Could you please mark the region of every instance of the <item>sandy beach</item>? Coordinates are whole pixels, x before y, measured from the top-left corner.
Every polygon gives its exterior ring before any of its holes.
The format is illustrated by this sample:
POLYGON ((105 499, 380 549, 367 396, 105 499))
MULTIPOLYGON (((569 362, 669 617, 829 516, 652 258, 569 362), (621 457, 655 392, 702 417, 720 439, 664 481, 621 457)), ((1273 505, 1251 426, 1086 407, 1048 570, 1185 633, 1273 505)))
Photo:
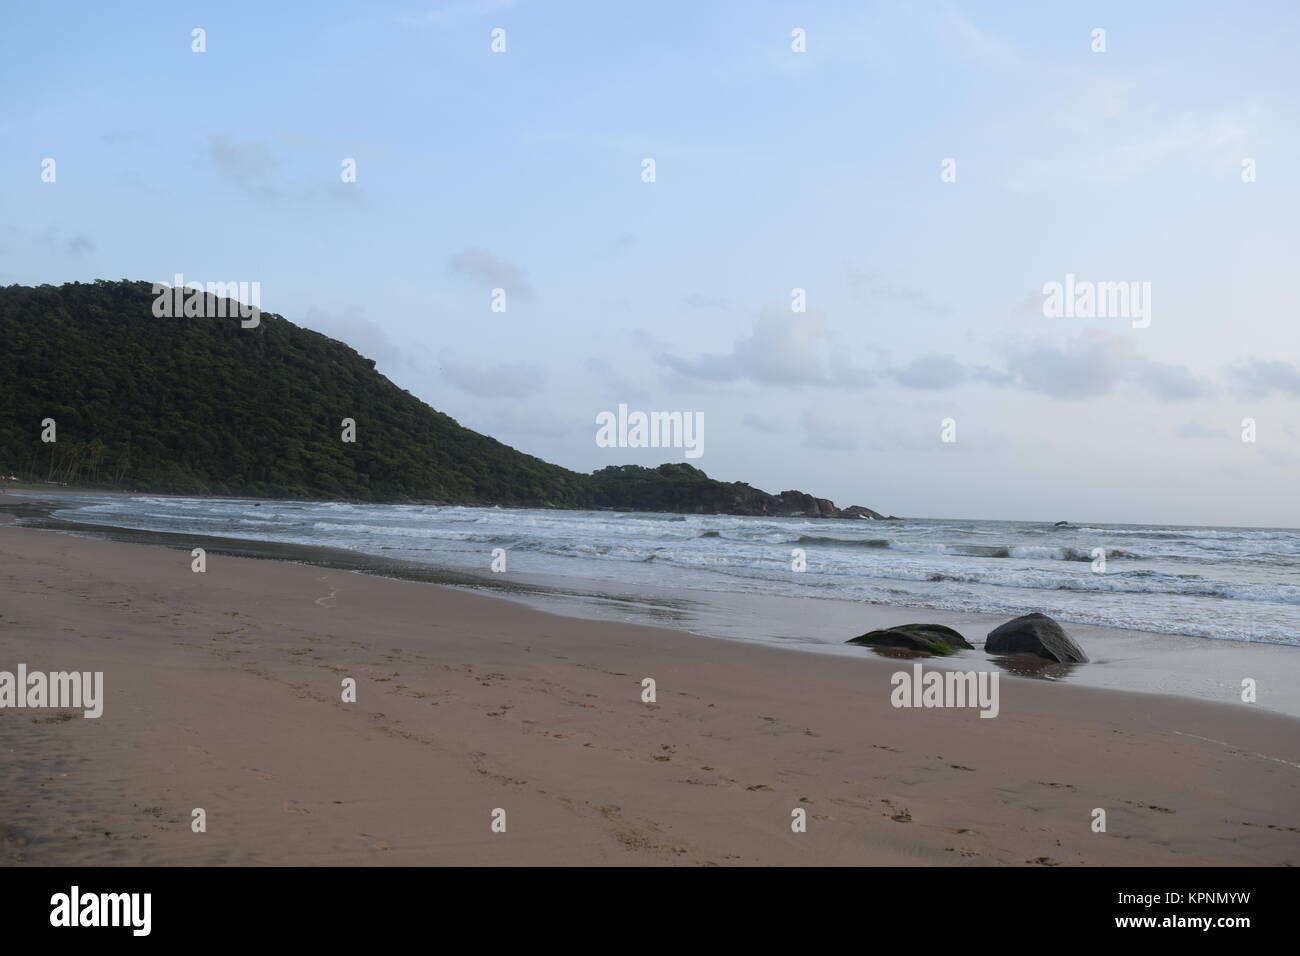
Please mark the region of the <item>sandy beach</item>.
POLYGON ((0 860, 7 864, 623 864, 1282 865, 1300 863, 1300 737, 1295 720, 1249 708, 1024 680, 1003 680, 999 717, 984 720, 972 709, 896 709, 890 705, 890 675, 906 664, 882 659, 847 660, 698 637, 659 629, 554 616, 511 602, 443 587, 265 560, 209 556, 206 574, 192 573, 188 553, 27 529, 0 524, 0 669, 103 671, 104 714, 92 720, 70 711, 0 709, 0 741, 7 768, 0 797, 0 860), (207 832, 191 832, 193 809, 206 811, 207 832), (356 680, 357 702, 342 702, 341 682, 356 680), (1092 832, 1093 809, 1106 810, 1107 832, 1092 832), (791 832, 795 809, 806 809, 807 832, 791 832), (641 701, 646 676, 656 681, 657 702, 641 701), (506 833, 490 828, 497 808, 506 813, 506 833))

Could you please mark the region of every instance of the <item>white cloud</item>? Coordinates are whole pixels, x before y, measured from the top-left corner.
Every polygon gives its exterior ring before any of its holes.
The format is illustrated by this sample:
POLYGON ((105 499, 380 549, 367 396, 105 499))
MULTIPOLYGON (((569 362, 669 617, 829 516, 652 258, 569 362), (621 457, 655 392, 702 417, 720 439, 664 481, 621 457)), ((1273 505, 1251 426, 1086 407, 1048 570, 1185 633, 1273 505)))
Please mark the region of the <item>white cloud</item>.
POLYGON ((818 312, 795 313, 787 306, 773 304, 761 311, 750 333, 737 341, 730 352, 723 354, 706 354, 693 359, 662 353, 655 360, 683 377, 715 382, 751 381, 761 384, 784 386, 810 386, 823 385, 858 386, 869 384, 866 375, 855 368, 827 330, 824 317, 818 312))
POLYGON ((448 270, 453 273, 466 275, 491 287, 505 289, 507 294, 520 298, 531 298, 533 291, 522 270, 513 263, 500 259, 488 251, 478 248, 470 248, 454 254, 448 259, 448 270))
POLYGON ((1276 391, 1281 394, 1300 397, 1300 368, 1286 361, 1276 360, 1269 361, 1255 359, 1240 364, 1229 370, 1229 376, 1240 391, 1252 397, 1264 397, 1276 391))
POLYGON ((519 363, 488 366, 476 366, 455 360, 444 353, 440 368, 443 378, 458 389, 482 398, 521 398, 547 390, 547 371, 540 366, 519 363))

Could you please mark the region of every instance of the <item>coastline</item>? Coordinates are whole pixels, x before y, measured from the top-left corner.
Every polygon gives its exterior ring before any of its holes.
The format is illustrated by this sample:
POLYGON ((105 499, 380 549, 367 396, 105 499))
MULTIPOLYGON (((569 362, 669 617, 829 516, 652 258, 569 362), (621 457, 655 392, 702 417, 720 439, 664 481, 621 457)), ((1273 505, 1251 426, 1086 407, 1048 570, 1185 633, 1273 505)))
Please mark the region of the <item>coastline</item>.
POLYGON ((869 630, 922 620, 947 625, 963 633, 976 649, 928 662, 934 668, 963 670, 995 668, 1011 678, 1059 681, 1095 688, 1171 695, 1300 717, 1300 654, 1294 646, 1153 632, 1141 628, 1062 622, 1093 659, 1089 665, 1041 667, 1021 659, 992 657, 982 650, 985 634, 1015 615, 918 607, 902 604, 840 600, 827 596, 787 596, 757 593, 730 593, 692 587, 668 588, 609 575, 585 577, 517 570, 502 574, 331 546, 197 533, 141 529, 69 520, 54 516, 57 505, 34 495, 0 499, 0 515, 12 514, 26 526, 129 543, 165 546, 183 551, 202 546, 211 554, 290 561, 323 568, 468 589, 510 599, 549 613, 598 621, 649 624, 716 639, 775 646, 798 651, 856 659, 877 654, 874 650, 845 644, 848 638, 869 630), (1257 683, 1257 702, 1241 704, 1242 681, 1247 677, 1257 683))
POLYGON ((732 510, 704 511, 687 509, 667 510, 627 505, 565 505, 542 501, 502 504, 498 501, 425 499, 415 498, 372 499, 339 497, 273 498, 231 493, 146 491, 142 490, 110 489, 65 483, 24 480, 11 484, 0 484, 0 494, 10 490, 19 495, 92 495, 222 500, 330 503, 361 505, 372 505, 534 509, 552 511, 584 511, 618 513, 665 514, 683 515, 713 513, 744 517, 777 517, 894 522, 906 520, 900 516, 884 514, 860 505, 838 508, 829 500, 798 491, 789 491, 773 495, 742 482, 718 482, 727 485, 737 485, 749 494, 737 496, 732 510), (777 507, 803 507, 804 511, 792 510, 772 512, 750 508, 739 510, 741 497, 765 500, 777 507))
POLYGON ((303 564, 209 554, 207 574, 192 574, 187 552, 0 524, 4 670, 22 661, 33 668, 104 671, 107 701, 100 720, 0 709, 0 740, 12 768, 0 797, 0 860, 8 864, 627 864, 1292 865, 1300 862, 1300 738, 1295 720, 1253 708, 1031 680, 1004 680, 997 719, 958 709, 897 709, 890 705, 890 675, 911 662, 802 653, 626 623, 561 617, 481 593, 303 564), (500 807, 510 815, 507 833, 490 832, 490 813, 500 807), (340 702, 340 678, 358 681, 357 703, 340 702), (791 833, 791 810, 807 809, 807 833, 791 833), (189 829, 195 806, 209 815, 206 834, 189 829), (657 702, 641 702, 643 677, 657 681, 657 702), (1107 811, 1107 832, 1091 831, 1095 808, 1107 811))

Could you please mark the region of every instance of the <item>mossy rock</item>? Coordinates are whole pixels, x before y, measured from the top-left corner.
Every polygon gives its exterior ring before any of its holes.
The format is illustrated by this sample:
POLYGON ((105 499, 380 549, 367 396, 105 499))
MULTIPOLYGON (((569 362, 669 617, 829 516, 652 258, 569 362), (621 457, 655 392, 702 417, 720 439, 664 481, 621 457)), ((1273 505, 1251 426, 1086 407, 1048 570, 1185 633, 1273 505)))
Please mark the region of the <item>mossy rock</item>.
POLYGON ((942 656, 948 656, 961 649, 975 649, 959 632, 946 626, 934 624, 908 624, 873 631, 850 639, 847 643, 878 647, 899 648, 942 656))

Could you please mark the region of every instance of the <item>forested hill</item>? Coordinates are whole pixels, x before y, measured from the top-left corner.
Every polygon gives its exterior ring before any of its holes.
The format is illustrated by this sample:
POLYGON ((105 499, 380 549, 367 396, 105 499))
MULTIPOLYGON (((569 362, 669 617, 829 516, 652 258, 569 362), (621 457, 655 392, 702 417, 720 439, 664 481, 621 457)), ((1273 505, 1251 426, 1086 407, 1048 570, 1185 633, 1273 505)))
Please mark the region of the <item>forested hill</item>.
POLYGON ((264 311, 256 328, 242 328, 239 319, 155 318, 149 282, 101 282, 30 288, 13 286, 0 290, 0 379, 4 399, 0 415, 0 465, 44 476, 52 460, 57 480, 118 483, 139 490, 268 496, 331 497, 383 500, 412 498, 472 501, 582 503, 587 493, 585 477, 534 458, 460 426, 377 373, 373 363, 342 343, 264 311), (47 417, 56 420, 57 443, 42 444, 40 422, 47 417), (357 441, 345 444, 340 423, 347 417, 357 421, 357 441))
POLYGON ((41 480, 142 491, 247 496, 441 502, 708 512, 839 514, 832 504, 791 492, 775 497, 742 484, 718 482, 684 463, 649 469, 624 465, 585 475, 542 461, 468 429, 395 385, 349 346, 264 311, 257 326, 243 329, 239 318, 156 318, 151 283, 100 281, 53 286, 0 288, 0 472, 41 480), (344 418, 356 420, 356 442, 342 441, 344 418), (57 441, 42 442, 42 421, 54 419, 57 441))

